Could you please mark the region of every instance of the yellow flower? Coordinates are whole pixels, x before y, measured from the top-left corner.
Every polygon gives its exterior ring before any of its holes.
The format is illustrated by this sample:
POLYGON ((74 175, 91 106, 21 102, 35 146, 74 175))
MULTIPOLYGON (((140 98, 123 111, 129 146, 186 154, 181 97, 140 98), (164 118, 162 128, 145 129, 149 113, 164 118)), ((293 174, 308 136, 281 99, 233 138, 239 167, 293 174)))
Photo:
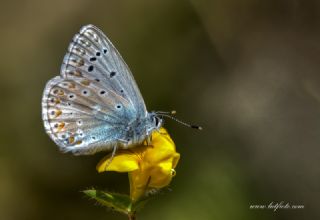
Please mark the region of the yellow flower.
POLYGON ((175 145, 167 132, 163 127, 159 131, 155 131, 152 133, 151 142, 148 146, 146 142, 143 145, 135 147, 131 149, 123 150, 119 150, 109 165, 110 155, 107 156, 102 159, 97 166, 98 172, 111 171, 124 172, 128 172, 130 185, 130 196, 133 201, 136 201, 145 194, 146 190, 153 188, 159 189, 168 185, 175 173, 174 169, 179 161, 180 154, 176 152, 175 145))

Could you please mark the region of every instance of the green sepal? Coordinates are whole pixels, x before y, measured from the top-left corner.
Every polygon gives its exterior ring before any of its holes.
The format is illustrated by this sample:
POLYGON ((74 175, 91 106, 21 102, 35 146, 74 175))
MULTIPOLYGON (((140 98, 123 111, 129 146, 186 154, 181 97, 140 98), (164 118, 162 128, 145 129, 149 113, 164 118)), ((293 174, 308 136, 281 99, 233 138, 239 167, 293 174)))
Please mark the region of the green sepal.
POLYGON ((91 189, 87 190, 84 190, 83 193, 85 194, 96 201, 100 204, 107 207, 119 212, 127 215, 130 214, 135 213, 141 210, 144 206, 150 199, 150 197, 145 197, 137 201, 133 202, 128 195, 121 194, 117 193, 112 193, 99 190, 91 189))
POLYGON ((91 189, 89 190, 84 190, 83 193, 84 193, 91 198, 95 200, 99 203, 104 206, 106 206, 114 210, 122 213, 125 214, 131 213, 132 211, 131 206, 132 208, 132 203, 130 198, 129 196, 117 193, 113 193, 101 191, 99 190, 91 189))

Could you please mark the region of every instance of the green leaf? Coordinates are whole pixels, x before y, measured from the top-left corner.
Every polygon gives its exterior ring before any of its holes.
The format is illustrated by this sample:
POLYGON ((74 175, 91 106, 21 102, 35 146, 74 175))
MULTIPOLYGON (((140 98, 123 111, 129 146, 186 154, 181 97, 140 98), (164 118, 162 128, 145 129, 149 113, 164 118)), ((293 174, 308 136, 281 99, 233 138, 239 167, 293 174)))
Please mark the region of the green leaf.
POLYGON ((117 193, 111 193, 93 189, 89 190, 84 190, 83 193, 84 193, 91 198, 95 199, 98 202, 103 205, 113 209, 124 214, 132 213, 135 210, 132 210, 132 206, 133 206, 132 202, 129 196, 117 193))

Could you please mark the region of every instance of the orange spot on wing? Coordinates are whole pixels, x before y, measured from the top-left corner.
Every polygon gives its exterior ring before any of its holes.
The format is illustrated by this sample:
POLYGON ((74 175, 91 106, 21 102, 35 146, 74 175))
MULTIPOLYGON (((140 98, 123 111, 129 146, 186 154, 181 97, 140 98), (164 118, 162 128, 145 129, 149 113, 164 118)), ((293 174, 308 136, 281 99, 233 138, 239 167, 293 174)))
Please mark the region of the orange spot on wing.
POLYGON ((65 126, 65 123, 63 122, 61 122, 58 126, 57 130, 58 128, 58 132, 61 132, 65 126))
POLYGON ((80 77, 82 76, 82 73, 80 71, 76 70, 72 71, 70 71, 69 74, 73 76, 80 77))
POLYGON ((75 88, 75 84, 74 83, 70 83, 68 87, 70 89, 74 89, 75 88))
POLYGON ((78 76, 78 77, 82 76, 82 73, 81 72, 76 70, 77 71, 72 72, 74 73, 74 76, 78 76))
POLYGON ((72 136, 71 135, 68 139, 68 141, 71 145, 75 140, 76 139, 72 136))
POLYGON ((53 100, 54 104, 60 104, 61 103, 60 99, 55 99, 53 100))
POLYGON ((75 47, 74 50, 78 52, 81 56, 85 55, 85 50, 83 50, 83 49, 79 47, 75 47))
POLYGON ((84 65, 84 60, 82 59, 70 59, 69 63, 74 66, 76 67, 80 67, 84 65))
POLYGON ((62 113, 62 111, 60 110, 56 110, 55 113, 55 117, 59 117, 62 113))
POLYGON ((83 80, 82 79, 81 84, 87 86, 90 84, 90 81, 88 80, 83 80))
POLYGON ((63 90, 59 90, 57 94, 57 95, 62 96, 64 95, 64 91, 63 90))

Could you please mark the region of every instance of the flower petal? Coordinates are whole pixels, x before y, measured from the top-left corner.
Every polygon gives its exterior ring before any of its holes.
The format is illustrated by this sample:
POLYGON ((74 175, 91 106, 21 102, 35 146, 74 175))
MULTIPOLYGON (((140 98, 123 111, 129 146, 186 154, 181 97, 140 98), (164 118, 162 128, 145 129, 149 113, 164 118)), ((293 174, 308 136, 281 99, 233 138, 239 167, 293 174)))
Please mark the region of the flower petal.
POLYGON ((164 128, 161 128, 159 132, 155 131, 152 135, 152 141, 151 143, 152 147, 148 148, 144 156, 144 160, 151 164, 156 164, 173 157, 176 157, 176 151, 174 142, 172 140, 164 128))
POLYGON ((168 160, 163 162, 156 167, 153 167, 152 171, 150 172, 152 175, 150 179, 149 187, 156 188, 162 188, 166 186, 171 182, 172 176, 172 160, 168 160))
POLYGON ((125 172, 130 172, 139 169, 139 165, 138 163, 137 156, 133 154, 128 151, 128 153, 120 153, 114 156, 110 164, 110 159, 111 159, 110 155, 105 156, 98 164, 96 168, 98 172, 110 171, 125 172))
POLYGON ((145 193, 147 189, 154 188, 158 189, 169 185, 175 172, 174 170, 180 158, 180 154, 176 152, 176 147, 165 128, 160 128, 160 130, 152 132, 151 142, 148 146, 146 141, 139 146, 124 150, 119 150, 110 162, 110 154, 102 159, 97 166, 98 172, 111 171, 124 172, 128 172, 130 184, 130 196, 133 201, 138 201, 145 193))
POLYGON ((178 163, 180 158, 180 154, 176 152, 175 152, 173 156, 172 167, 173 169, 176 168, 176 167, 178 163))
POLYGON ((148 188, 162 188, 170 184, 173 176, 173 170, 176 166, 180 158, 180 154, 176 152, 175 145, 174 143, 164 128, 161 128, 160 131, 153 132, 151 140, 151 145, 147 147, 141 157, 140 165, 140 169, 130 172, 129 177, 130 181, 131 193, 131 198, 134 200, 139 198, 144 192, 148 188))

